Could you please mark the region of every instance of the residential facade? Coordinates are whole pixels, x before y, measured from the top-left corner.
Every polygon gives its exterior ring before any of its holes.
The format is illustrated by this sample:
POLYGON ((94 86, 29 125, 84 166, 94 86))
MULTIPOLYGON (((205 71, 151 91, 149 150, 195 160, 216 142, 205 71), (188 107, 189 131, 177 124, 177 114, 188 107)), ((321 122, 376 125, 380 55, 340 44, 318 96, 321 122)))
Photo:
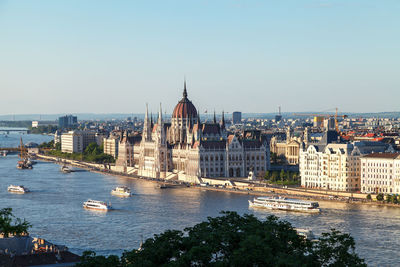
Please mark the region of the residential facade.
POLYGON ((392 151, 393 148, 385 144, 377 142, 356 142, 352 143, 330 143, 323 146, 311 145, 300 151, 300 165, 301 187, 323 189, 339 191, 359 191, 361 188, 361 157, 375 151, 379 152, 392 151))
POLYGON ((61 135, 61 151, 67 153, 82 153, 84 148, 83 143, 83 136, 80 132, 76 131, 70 131, 61 135))
POLYGON ((85 149, 90 143, 95 143, 99 145, 101 145, 103 140, 103 135, 97 133, 93 131, 86 131, 72 130, 74 131, 69 131, 61 134, 61 148, 62 152, 71 153, 82 153, 85 149))
POLYGON ((400 153, 372 153, 361 158, 361 192, 366 193, 375 193, 396 194, 400 193, 400 153))

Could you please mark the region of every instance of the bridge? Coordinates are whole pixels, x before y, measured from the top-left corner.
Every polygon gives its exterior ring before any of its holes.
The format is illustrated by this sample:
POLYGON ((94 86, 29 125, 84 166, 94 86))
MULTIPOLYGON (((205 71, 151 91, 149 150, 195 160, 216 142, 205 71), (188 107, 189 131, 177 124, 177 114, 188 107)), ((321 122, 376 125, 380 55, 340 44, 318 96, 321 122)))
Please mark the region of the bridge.
POLYGON ((0 128, 0 133, 4 133, 9 134, 11 132, 17 132, 28 133, 28 129, 24 128, 0 128))
MULTIPOLYGON (((7 147, 1 148, 0 146, 0 155, 4 155, 4 156, 8 154, 9 153, 21 153, 21 148, 19 147, 7 147)), ((22 152, 23 150, 23 154, 26 153, 27 153, 28 149, 24 147, 23 146, 22 152)))

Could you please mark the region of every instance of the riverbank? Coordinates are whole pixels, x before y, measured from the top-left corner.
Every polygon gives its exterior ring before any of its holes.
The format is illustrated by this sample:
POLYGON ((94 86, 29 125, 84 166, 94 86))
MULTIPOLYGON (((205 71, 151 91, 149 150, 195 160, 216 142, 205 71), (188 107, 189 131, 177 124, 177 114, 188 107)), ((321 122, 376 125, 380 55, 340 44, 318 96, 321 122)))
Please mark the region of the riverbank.
POLYGON ((75 167, 84 169, 93 172, 121 177, 123 178, 143 180, 175 186, 182 186, 189 187, 195 190, 208 190, 229 193, 247 194, 257 196, 282 196, 315 201, 324 201, 344 203, 348 203, 383 206, 400 207, 399 204, 380 202, 375 200, 366 200, 366 194, 310 189, 298 188, 286 188, 249 181, 244 179, 210 178, 202 178, 206 183, 202 185, 176 180, 167 180, 159 178, 146 177, 133 174, 114 171, 108 168, 103 164, 90 163, 73 160, 61 159, 56 157, 38 154, 37 156, 39 160, 53 162, 62 165, 66 164, 75 167))

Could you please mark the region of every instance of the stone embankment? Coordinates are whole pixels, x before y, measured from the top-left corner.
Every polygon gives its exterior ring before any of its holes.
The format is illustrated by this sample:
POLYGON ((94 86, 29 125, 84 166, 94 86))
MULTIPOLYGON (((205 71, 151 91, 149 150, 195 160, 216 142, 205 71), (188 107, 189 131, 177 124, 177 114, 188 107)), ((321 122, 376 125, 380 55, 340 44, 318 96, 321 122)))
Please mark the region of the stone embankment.
POLYGON ((194 189, 208 190, 256 195, 275 195, 300 198, 310 200, 319 200, 360 204, 367 204, 391 206, 396 207, 400 207, 400 205, 381 202, 376 201, 376 195, 372 195, 372 201, 366 199, 367 194, 313 189, 307 189, 299 187, 282 187, 263 183, 256 181, 249 181, 244 178, 242 179, 238 178, 234 179, 222 178, 202 178, 203 182, 202 185, 184 182, 176 180, 167 180, 158 178, 146 177, 137 175, 134 171, 128 170, 125 172, 120 168, 113 166, 109 166, 102 164, 98 164, 60 158, 38 154, 37 159, 54 162, 60 164, 65 164, 95 172, 119 176, 127 178, 145 180, 164 183, 165 184, 188 186, 194 189))

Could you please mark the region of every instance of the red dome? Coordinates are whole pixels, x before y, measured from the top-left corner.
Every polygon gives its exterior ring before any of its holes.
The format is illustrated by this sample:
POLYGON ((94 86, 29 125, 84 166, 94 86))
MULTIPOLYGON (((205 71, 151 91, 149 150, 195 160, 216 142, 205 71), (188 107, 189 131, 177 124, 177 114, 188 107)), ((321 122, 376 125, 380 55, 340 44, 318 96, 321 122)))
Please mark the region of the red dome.
POLYGON ((184 88, 183 97, 181 101, 175 106, 172 116, 174 118, 197 118, 197 111, 195 107, 189 99, 187 97, 186 84, 185 82, 184 88))

